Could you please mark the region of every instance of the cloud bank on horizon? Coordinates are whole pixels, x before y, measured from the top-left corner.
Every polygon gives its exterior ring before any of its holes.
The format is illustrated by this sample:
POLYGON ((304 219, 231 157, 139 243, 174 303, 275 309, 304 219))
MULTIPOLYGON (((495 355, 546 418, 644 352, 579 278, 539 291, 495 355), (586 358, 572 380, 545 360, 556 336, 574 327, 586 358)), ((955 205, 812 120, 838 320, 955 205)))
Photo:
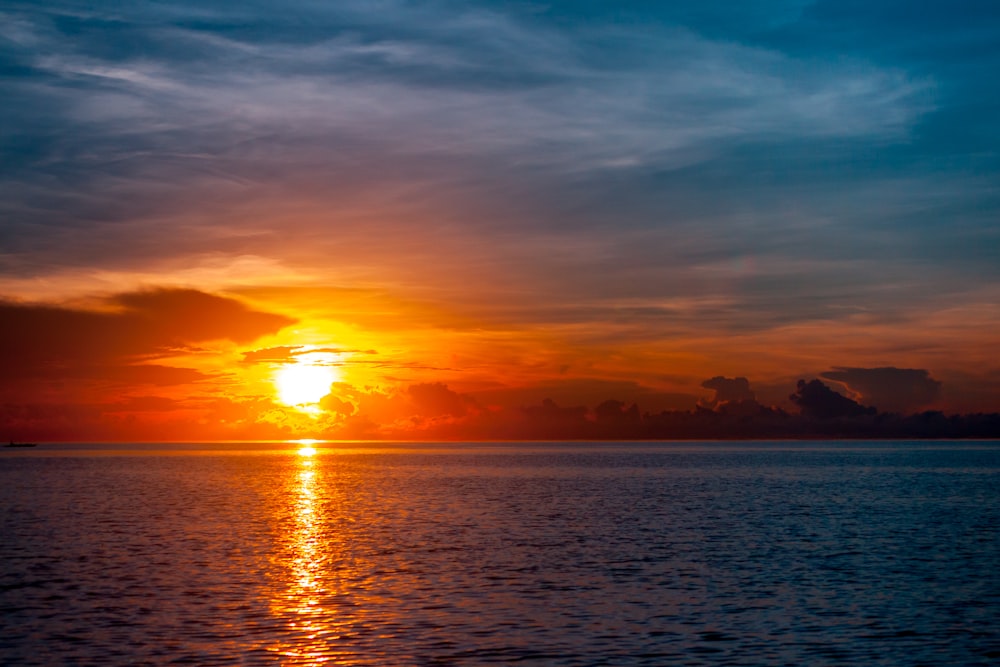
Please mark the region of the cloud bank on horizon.
MULTIPOLYGON (((126 362, 189 371, 186 379, 246 401, 265 394, 255 375, 245 397, 233 387, 246 379, 226 374, 224 363, 243 364, 246 374, 269 363, 294 363, 302 351, 339 350, 344 393, 326 402, 335 415, 358 419, 349 392, 377 384, 410 405, 451 406, 435 419, 487 413, 491 404, 597 405, 603 399, 639 402, 655 411, 702 403, 713 408, 748 390, 762 405, 793 407, 787 396, 799 378, 822 377, 854 401, 904 413, 927 408, 973 411, 1000 409, 1000 366, 991 350, 1000 323, 1000 5, 975 0, 907 2, 773 0, 737 6, 721 2, 11 2, 0 8, 0 296, 6 325, 33 309, 126 328, 108 341, 137 336, 135 294, 200 293, 257 321, 167 358, 150 349, 126 362), (273 351, 250 365, 254 350, 273 351)), ((81 405, 97 399, 88 389, 59 399, 81 405)), ((179 402, 200 394, 128 393, 179 402)))

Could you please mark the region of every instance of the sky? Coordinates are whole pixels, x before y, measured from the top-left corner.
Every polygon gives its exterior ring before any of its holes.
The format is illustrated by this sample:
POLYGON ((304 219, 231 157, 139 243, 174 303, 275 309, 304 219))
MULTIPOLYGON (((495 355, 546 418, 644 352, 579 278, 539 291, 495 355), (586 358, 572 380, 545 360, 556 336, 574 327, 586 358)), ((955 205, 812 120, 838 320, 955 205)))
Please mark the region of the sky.
POLYGON ((609 398, 654 413, 749 400, 793 412, 796 381, 817 379, 858 403, 901 414, 930 409, 964 413, 1000 409, 1000 86, 1000 5, 991 1, 872 0, 464 2, 378 0, 5 2, 0 12, 0 438, 160 440, 326 437, 489 437, 492 427, 547 405, 591 410, 609 398))

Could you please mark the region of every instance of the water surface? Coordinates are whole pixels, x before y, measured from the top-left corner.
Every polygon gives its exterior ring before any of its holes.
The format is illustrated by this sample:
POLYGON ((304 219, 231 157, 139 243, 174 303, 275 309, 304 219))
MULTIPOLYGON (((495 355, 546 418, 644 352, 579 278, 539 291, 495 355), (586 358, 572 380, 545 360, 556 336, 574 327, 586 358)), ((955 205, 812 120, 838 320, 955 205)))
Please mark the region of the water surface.
POLYGON ((1000 661, 1000 443, 614 443, 322 446, 311 457, 286 444, 52 445, 0 454, 0 660, 1 664, 390 665, 933 664, 988 665, 1000 661))

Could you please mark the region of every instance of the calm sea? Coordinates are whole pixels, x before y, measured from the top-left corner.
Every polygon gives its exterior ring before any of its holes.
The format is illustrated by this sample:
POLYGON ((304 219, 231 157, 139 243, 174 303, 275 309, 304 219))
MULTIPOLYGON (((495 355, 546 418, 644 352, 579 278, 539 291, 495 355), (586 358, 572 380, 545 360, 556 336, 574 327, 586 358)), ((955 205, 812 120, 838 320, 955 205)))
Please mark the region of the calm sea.
POLYGON ((298 453, 299 445, 43 445, 34 450, 0 450, 0 664, 7 665, 562 665, 994 665, 1000 663, 1000 442, 845 443, 721 443, 603 444, 316 445, 316 454, 298 453))

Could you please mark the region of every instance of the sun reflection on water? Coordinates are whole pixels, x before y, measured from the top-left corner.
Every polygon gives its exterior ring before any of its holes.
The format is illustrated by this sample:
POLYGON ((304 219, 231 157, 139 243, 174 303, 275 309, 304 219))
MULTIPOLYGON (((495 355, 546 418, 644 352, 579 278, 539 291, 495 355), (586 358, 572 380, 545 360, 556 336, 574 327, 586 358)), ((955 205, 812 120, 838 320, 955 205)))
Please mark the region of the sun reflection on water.
POLYGON ((284 664, 319 666, 330 663, 332 656, 328 653, 327 635, 331 634, 323 618, 328 614, 321 603, 325 593, 323 571, 325 560, 319 504, 319 476, 315 460, 316 449, 308 445, 298 450, 298 471, 289 489, 294 500, 291 530, 285 536, 287 548, 284 565, 287 570, 287 590, 273 601, 274 612, 286 621, 291 638, 273 650, 289 661, 284 664))
POLYGON ((399 621, 385 600, 408 594, 406 587, 387 588, 385 574, 394 568, 391 557, 377 565, 371 558, 373 539, 380 552, 394 553, 384 540, 371 537, 391 503, 380 501, 373 507, 369 481, 356 464, 335 455, 339 450, 317 449, 301 441, 302 447, 289 457, 280 494, 283 500, 276 516, 276 545, 271 561, 272 580, 268 596, 269 613, 280 637, 266 648, 282 665, 310 667, 333 665, 357 667, 388 664, 415 664, 410 659, 386 663, 380 651, 396 635, 399 621))

